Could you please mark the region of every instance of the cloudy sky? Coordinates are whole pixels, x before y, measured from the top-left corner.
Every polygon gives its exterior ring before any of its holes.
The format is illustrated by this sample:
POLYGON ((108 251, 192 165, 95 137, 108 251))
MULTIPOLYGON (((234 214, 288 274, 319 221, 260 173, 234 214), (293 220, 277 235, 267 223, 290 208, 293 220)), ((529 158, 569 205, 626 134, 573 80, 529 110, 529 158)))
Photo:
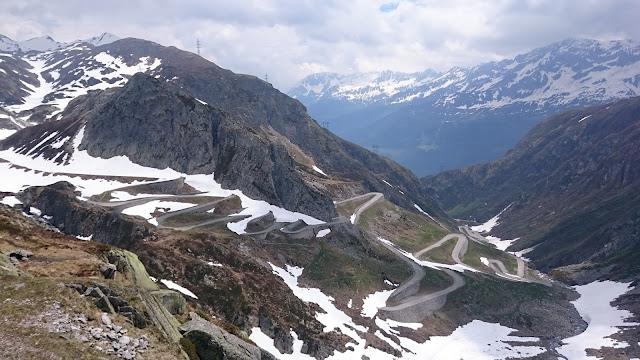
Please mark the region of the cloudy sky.
POLYGON ((173 1, 165 0, 92 1, 82 0, 0 0, 0 33, 18 41, 49 34, 58 41, 71 41, 110 32, 120 37, 138 37, 195 52, 197 37, 202 43, 202 55, 225 68, 262 77, 267 73, 273 85, 285 91, 306 75, 326 71, 343 73, 386 70, 413 72, 428 69, 445 70, 453 66, 472 66, 483 62, 503 59, 565 38, 628 39, 640 40, 640 0, 401 0, 391 2, 387 0, 194 0, 173 1))

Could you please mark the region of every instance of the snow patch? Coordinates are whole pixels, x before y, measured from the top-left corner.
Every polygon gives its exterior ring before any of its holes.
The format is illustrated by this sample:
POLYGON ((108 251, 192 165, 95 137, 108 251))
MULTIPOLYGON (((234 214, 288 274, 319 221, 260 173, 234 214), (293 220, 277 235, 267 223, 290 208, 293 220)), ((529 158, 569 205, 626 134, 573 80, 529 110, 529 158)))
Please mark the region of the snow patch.
POLYGON ((379 308, 386 306, 386 302, 393 292, 395 290, 384 290, 368 295, 363 301, 363 305, 361 311, 361 316, 369 318, 373 318, 377 313, 379 308))
POLYGON ((169 280, 163 279, 159 281, 164 284, 167 288, 175 290, 180 292, 185 295, 189 296, 193 298, 198 299, 198 297, 193 293, 189 290, 169 280))
POLYGON ((493 236, 485 236, 485 239, 491 244, 492 244, 498 249, 502 251, 506 251, 507 248, 513 243, 519 239, 520 238, 518 238, 511 240, 502 240, 501 238, 493 236))
POLYGON ((317 233, 316 238, 321 238, 327 235, 331 232, 331 229, 325 229, 321 230, 317 233))
POLYGON ((91 241, 93 236, 93 234, 92 234, 88 236, 75 235, 77 236, 75 237, 81 240, 90 241, 91 241))
POLYGON ((329 176, 328 175, 316 166, 314 166, 316 165, 312 166, 313 170, 325 176, 329 176))
POLYGON ((486 233, 490 232, 493 228, 499 224, 498 220, 499 220, 500 215, 509 208, 512 204, 510 204, 505 208, 498 214, 483 224, 475 226, 471 226, 470 229, 479 233, 486 233))
POLYGON ((570 359, 598 359, 595 357, 587 356, 586 349, 598 349, 602 347, 613 347, 620 346, 617 341, 609 337, 619 331, 619 327, 628 326, 636 326, 640 324, 625 322, 625 320, 633 316, 629 311, 618 309, 610 303, 630 290, 630 283, 619 283, 611 281, 595 282, 586 285, 574 287, 582 297, 572 302, 584 320, 588 323, 588 327, 582 334, 562 340, 567 344, 557 348, 558 352, 570 359))
POLYGON ((591 117, 593 115, 590 115, 586 116, 580 119, 579 122, 580 123, 587 119, 591 117))
POLYGON ((12 207, 18 204, 22 204, 23 203, 14 196, 5 196, 0 202, 1 203, 12 207))

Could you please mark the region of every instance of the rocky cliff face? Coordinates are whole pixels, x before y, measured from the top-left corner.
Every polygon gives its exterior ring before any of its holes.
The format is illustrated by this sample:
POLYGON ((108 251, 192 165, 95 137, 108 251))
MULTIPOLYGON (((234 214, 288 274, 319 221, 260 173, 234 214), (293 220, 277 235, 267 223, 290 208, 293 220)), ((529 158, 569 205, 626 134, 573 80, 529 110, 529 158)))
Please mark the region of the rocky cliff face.
MULTIPOLYGON (((293 177, 283 175, 290 169, 302 170, 301 177, 307 186, 327 196, 337 197, 341 194, 353 196, 355 192, 377 191, 385 193, 387 198, 410 209, 416 204, 434 216, 445 216, 429 198, 423 196, 423 186, 411 172, 386 158, 372 153, 329 132, 310 118, 302 104, 277 90, 268 83, 253 76, 232 73, 195 54, 143 40, 128 38, 100 46, 90 44, 27 54, 15 53, 7 54, 1 66, 14 66, 16 71, 7 71, 12 87, 0 88, 0 115, 5 111, 8 117, 0 117, 0 128, 16 128, 32 125, 23 121, 63 120, 70 117, 84 118, 79 109, 85 114, 98 106, 80 106, 72 100, 84 94, 101 101, 105 98, 92 94, 93 90, 125 85, 137 71, 152 76, 165 86, 174 85, 181 89, 180 95, 186 102, 177 101, 162 103, 165 97, 149 93, 139 94, 131 91, 126 95, 145 102, 138 105, 122 94, 118 100, 126 104, 110 108, 98 117, 106 121, 108 116, 131 116, 139 120, 144 116, 179 115, 194 112, 203 115, 204 104, 189 98, 196 98, 218 110, 217 120, 225 112, 239 128, 222 123, 218 133, 209 135, 218 137, 220 148, 203 146, 204 135, 190 135, 186 138, 175 137, 171 143, 173 155, 168 151, 159 156, 161 147, 155 144, 144 151, 157 157, 137 155, 152 163, 164 162, 161 158, 179 162, 181 168, 203 169, 208 167, 201 160, 217 151, 234 152, 240 145, 236 142, 221 142, 230 134, 234 137, 247 132, 243 145, 247 150, 248 138, 256 144, 264 131, 269 132, 270 150, 252 148, 252 159, 271 159, 259 166, 246 160, 242 165, 258 172, 273 173, 274 191, 260 181, 254 183, 254 178, 242 178, 231 169, 228 176, 216 174, 225 184, 238 186, 249 195, 261 194, 260 199, 280 199, 279 203, 291 209, 292 198, 306 202, 320 199, 315 195, 306 198, 292 181, 297 182, 293 177), (315 174, 313 164, 338 181, 317 185, 317 179, 309 178, 308 173, 315 174), (34 90, 25 86, 24 82, 41 92, 48 92, 36 106, 24 103, 25 97, 34 90), (191 150, 180 149, 180 140, 195 141, 191 150), (201 157, 200 162, 191 160, 191 156, 201 157), (153 106, 164 106, 154 113, 153 106), (310 160, 301 162, 299 155, 310 160)), ((146 140, 137 139, 136 145, 122 142, 119 149, 103 149, 85 144, 91 153, 139 152, 136 147, 146 140)), ((176 130, 179 122, 158 121, 155 127, 147 123, 146 130, 176 130)), ((180 123, 184 134, 189 125, 206 134, 208 128, 196 126, 196 118, 180 123)), ((122 124, 121 132, 134 130, 138 123, 122 124)), ((226 168, 226 158, 214 165, 226 168)), ((106 129, 115 134, 119 129, 106 129)), ((87 137, 92 129, 96 129, 87 127, 87 137)))
MULTIPOLYGON (((537 126, 504 157, 498 161, 424 178, 424 182, 438 198, 443 207, 456 217, 485 221, 510 206, 500 217, 500 224, 491 232, 506 238, 522 238, 511 248, 518 250, 535 246, 534 250, 527 254, 543 269, 547 270, 560 266, 588 261, 612 263, 612 259, 628 251, 638 251, 638 237, 640 231, 640 157, 637 145, 640 134, 640 98, 633 98, 608 105, 573 110, 548 118, 537 126)), ((627 272, 638 273, 638 269, 627 268, 627 272)))

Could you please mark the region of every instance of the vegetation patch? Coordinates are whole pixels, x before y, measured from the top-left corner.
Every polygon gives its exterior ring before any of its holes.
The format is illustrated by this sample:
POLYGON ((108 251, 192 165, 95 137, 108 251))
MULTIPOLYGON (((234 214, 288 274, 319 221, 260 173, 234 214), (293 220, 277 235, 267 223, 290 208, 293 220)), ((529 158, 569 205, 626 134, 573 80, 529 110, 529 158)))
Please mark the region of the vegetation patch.
POLYGON ((432 293, 441 290, 445 289, 453 284, 453 279, 444 272, 433 269, 428 268, 424 268, 426 272, 420 283, 419 293, 432 293))
POLYGON ((427 217, 422 215, 416 214, 403 209, 388 201, 383 201, 374 205, 362 213, 360 218, 359 227, 373 236, 381 236, 393 242, 403 249, 413 253, 418 251, 436 242, 449 233, 448 231, 444 229, 427 217))
POLYGON ((461 259, 464 263, 469 265, 477 269, 485 269, 488 267, 482 263, 480 259, 482 257, 489 259, 499 260, 503 262, 507 270, 512 274, 517 274, 517 260, 512 256, 489 245, 482 244, 472 240, 469 240, 467 251, 461 259))

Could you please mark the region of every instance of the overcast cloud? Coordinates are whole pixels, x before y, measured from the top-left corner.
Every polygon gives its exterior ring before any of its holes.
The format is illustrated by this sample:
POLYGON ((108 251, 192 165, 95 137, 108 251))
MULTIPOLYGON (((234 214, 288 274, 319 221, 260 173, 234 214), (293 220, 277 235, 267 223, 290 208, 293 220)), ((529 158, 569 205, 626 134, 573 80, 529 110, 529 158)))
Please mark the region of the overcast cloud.
POLYGON ((373 0, 235 0, 231 1, 205 0, 174 1, 164 0, 95 1, 77 0, 55 1, 25 0, 0 0, 1 33, 15 40, 23 40, 48 34, 58 41, 70 41, 110 32, 120 37, 137 37, 195 52, 196 37, 202 41, 202 55, 225 68, 262 77, 267 73, 273 85, 284 91, 301 78, 315 72, 327 71, 343 73, 389 69, 399 71, 446 70, 453 66, 471 66, 484 62, 509 58, 537 47, 568 38, 627 39, 640 40, 640 0, 405 0, 395 1, 373 0))

